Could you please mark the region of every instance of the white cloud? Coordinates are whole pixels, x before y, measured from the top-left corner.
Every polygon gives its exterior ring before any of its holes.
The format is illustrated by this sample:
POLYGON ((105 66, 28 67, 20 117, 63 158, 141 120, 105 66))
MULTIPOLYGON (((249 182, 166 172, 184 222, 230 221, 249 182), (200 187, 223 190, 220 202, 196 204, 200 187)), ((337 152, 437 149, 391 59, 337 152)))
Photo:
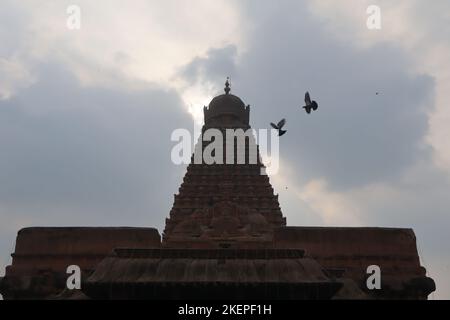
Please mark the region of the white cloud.
POLYGON ((358 203, 354 201, 344 193, 338 193, 330 191, 325 180, 313 180, 302 187, 298 193, 299 198, 308 203, 311 208, 319 214, 321 215, 323 220, 326 225, 343 226, 360 226, 364 225, 363 221, 361 218, 361 208, 358 207, 358 203))
POLYGON ((22 87, 26 87, 34 82, 34 78, 27 69, 21 62, 16 59, 8 60, 0 57, 0 99, 7 99, 11 97, 18 89, 22 87))
POLYGON ((299 185, 297 181, 293 181, 291 177, 296 176, 295 170, 299 170, 295 166, 281 159, 280 169, 278 173, 270 176, 274 189, 280 191, 282 199, 280 201, 283 208, 283 212, 289 220, 289 225, 316 225, 349 226, 363 226, 368 225, 367 219, 364 215, 360 204, 352 199, 351 192, 346 193, 342 193, 331 191, 325 178, 318 178, 310 181, 303 185, 299 185))
MULTIPOLYGON (((22 42, 17 46, 14 54, 19 55, 23 59, 19 63, 30 65, 54 59, 61 60, 86 86, 99 85, 108 86, 126 79, 137 79, 152 83, 177 88, 179 84, 175 81, 174 76, 178 68, 194 58, 203 54, 211 47, 219 47, 229 44, 243 45, 245 34, 240 13, 232 2, 223 0, 215 1, 198 0, 185 2, 175 0, 163 1, 149 1, 139 0, 133 1, 133 5, 126 4, 122 1, 91 1, 81 0, 76 3, 81 9, 81 30, 69 30, 66 25, 68 2, 54 2, 38 3, 34 1, 14 2, 7 4, 8 9, 21 12, 25 17, 21 26, 23 31, 22 42)), ((26 71, 25 67, 21 72, 16 72, 18 76, 26 71)))

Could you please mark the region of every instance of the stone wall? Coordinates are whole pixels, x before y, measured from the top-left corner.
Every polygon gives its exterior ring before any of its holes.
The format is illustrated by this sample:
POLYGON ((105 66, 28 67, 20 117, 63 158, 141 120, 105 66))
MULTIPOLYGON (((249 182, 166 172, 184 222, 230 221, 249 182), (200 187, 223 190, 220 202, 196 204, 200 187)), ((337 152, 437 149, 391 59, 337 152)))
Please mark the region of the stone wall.
POLYGON ((68 228, 28 228, 20 230, 17 235, 15 251, 12 255, 13 259, 12 265, 7 267, 5 275, 0 285, 0 290, 5 299, 12 299, 43 298, 57 294, 65 288, 65 282, 68 276, 66 272, 68 265, 77 265, 81 268, 83 277, 87 276, 94 270, 96 265, 112 252, 116 248, 159 248, 161 244, 161 239, 157 230, 153 228, 114 228, 100 227, 96 228, 80 227, 72 227, 68 228))
POLYGON ((300 248, 306 251, 306 255, 316 260, 332 275, 338 278, 350 278, 365 292, 376 298, 426 299, 429 293, 435 290, 434 281, 426 276, 426 270, 421 266, 416 244, 416 238, 412 229, 389 228, 348 228, 326 227, 283 227, 276 230, 274 234, 274 248, 300 248), (372 265, 380 266, 382 290, 367 290, 366 281, 368 276, 367 268, 372 265))

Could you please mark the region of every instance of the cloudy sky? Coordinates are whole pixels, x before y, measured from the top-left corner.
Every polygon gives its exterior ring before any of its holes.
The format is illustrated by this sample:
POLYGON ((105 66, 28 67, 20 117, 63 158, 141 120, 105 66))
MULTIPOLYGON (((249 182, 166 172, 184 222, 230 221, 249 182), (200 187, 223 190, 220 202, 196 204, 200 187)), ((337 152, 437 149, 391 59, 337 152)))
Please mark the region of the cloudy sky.
POLYGON ((450 1, 401 0, 239 1, 235 0, 151 1, 24 1, 0 0, 0 276, 10 260, 17 230, 29 226, 155 226, 161 231, 186 167, 172 165, 170 133, 176 128, 192 129, 201 124, 202 107, 222 91, 225 77, 232 77, 232 91, 252 106, 251 123, 254 128, 267 128, 269 122, 286 117, 288 133, 280 143, 281 169, 271 179, 289 225, 413 227, 416 233, 421 261, 439 288, 430 298, 450 298, 450 125, 450 1), (309 117, 299 109, 306 89, 320 102, 321 110, 309 117), (368 30, 366 10, 371 4, 381 7, 381 30, 368 30), (81 30, 70 30, 67 26, 67 7, 72 4, 81 7, 81 30))

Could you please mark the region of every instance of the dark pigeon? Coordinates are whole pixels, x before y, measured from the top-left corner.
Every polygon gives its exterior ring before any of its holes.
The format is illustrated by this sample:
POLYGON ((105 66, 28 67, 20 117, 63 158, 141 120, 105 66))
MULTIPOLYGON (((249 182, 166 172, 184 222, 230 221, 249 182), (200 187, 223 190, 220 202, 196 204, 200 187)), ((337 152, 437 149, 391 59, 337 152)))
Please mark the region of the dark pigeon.
POLYGON ((305 97, 305 104, 306 104, 303 108, 305 109, 308 114, 310 114, 312 110, 315 111, 318 109, 318 105, 316 101, 311 101, 311 99, 309 93, 310 92, 306 92, 305 97))
POLYGON ((287 120, 283 119, 277 124, 271 123, 271 125, 274 129, 278 130, 278 134, 279 136, 283 136, 287 131, 288 130, 282 130, 282 129, 286 123, 286 121, 287 120))

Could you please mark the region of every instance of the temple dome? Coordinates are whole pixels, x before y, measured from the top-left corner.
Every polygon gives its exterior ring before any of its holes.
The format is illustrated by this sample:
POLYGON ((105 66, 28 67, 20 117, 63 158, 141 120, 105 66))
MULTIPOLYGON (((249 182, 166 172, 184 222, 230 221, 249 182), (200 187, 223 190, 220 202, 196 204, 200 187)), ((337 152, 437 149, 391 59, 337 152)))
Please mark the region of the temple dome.
POLYGON ((235 110, 245 109, 245 105, 243 101, 238 97, 232 94, 224 94, 217 96, 211 101, 209 105, 209 109, 237 109, 235 110))
POLYGON ((210 102, 209 106, 204 108, 204 112, 205 124, 215 125, 219 123, 225 124, 230 122, 225 120, 232 120, 231 122, 236 126, 249 126, 249 113, 250 109, 249 106, 245 106, 244 102, 238 97, 230 93, 230 85, 228 79, 225 85, 225 94, 217 96, 210 102))

